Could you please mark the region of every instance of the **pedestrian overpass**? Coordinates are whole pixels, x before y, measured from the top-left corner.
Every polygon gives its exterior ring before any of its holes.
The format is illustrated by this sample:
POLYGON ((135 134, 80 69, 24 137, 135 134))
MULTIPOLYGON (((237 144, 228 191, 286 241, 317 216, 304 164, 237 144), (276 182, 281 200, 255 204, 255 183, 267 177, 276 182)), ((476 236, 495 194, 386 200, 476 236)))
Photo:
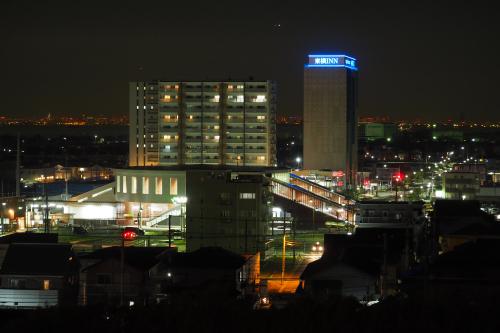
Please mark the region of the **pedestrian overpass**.
POLYGON ((300 177, 290 172, 290 177, 288 182, 281 179, 271 178, 271 186, 273 194, 314 210, 318 211, 339 221, 346 221, 350 223, 354 223, 354 206, 355 202, 338 193, 318 184, 300 177))

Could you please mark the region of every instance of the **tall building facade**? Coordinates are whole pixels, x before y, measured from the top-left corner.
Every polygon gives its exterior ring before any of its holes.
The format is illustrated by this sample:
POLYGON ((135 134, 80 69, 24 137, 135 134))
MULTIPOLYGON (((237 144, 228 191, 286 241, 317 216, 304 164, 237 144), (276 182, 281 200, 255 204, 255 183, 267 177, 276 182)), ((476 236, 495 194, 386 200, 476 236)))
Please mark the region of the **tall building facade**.
POLYGON ((129 86, 129 115, 130 119, 129 166, 158 166, 200 164, 246 166, 276 166, 276 86, 272 81, 193 82, 152 81, 150 82, 131 82, 129 86))
POLYGON ((358 80, 356 59, 345 55, 309 55, 304 71, 304 127, 303 148, 304 169, 317 170, 333 170, 337 175, 342 174, 345 178, 344 186, 348 188, 355 184, 357 168, 357 80, 358 80))

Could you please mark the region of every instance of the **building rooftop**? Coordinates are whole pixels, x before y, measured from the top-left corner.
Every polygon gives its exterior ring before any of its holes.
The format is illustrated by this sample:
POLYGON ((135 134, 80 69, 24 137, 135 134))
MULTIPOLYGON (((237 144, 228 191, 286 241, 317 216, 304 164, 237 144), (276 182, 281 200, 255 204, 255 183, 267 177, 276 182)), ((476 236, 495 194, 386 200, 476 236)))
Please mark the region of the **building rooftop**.
POLYGON ((0 270, 0 274, 21 275, 34 275, 57 276, 62 276, 74 270, 78 265, 77 259, 72 250, 72 246, 68 244, 15 243, 9 246, 4 260, 0 270))
POLYGON ((246 261, 243 256, 219 247, 204 247, 195 251, 186 253, 173 253, 164 257, 163 258, 161 264, 167 267, 214 268, 221 268, 236 269, 242 266, 246 261))
MULTIPOLYGON (((159 262, 159 257, 165 252, 169 251, 169 248, 163 247, 140 247, 128 246, 124 248, 124 262, 128 265, 140 270, 144 271, 149 269, 159 262)), ((98 260, 97 264, 110 259, 120 260, 121 256, 121 247, 115 246, 101 249, 81 257, 85 260, 90 259, 98 260)), ((86 270, 94 265, 84 268, 86 270)))

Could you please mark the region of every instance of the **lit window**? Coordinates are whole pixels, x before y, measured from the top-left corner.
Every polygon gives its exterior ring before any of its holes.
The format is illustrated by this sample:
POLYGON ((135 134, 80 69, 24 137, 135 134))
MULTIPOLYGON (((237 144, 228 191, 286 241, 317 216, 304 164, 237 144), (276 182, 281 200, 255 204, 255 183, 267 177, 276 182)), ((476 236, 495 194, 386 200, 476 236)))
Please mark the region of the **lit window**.
POLYGON ((220 100, 220 95, 215 95, 213 101, 215 102, 219 102, 220 100))
POLYGON ((217 134, 215 137, 214 135, 214 139, 218 141, 220 138, 219 134, 218 136, 217 134))
POLYGON ((170 195, 177 195, 178 193, 178 185, 177 178, 170 178, 170 195))
POLYGON ((265 156, 259 156, 258 159, 262 161, 265 160, 265 156))
POLYGON ((169 135, 164 135, 163 139, 164 137, 164 140, 170 140, 171 138, 171 136, 169 135))
POLYGON ((265 116, 257 116, 257 119, 260 120, 265 120, 265 116))
POLYGON ((255 199, 255 193, 240 193, 240 199, 255 199))
POLYGON ((43 290, 50 290, 50 280, 43 280, 43 290))
POLYGON ((143 194, 149 194, 149 177, 142 177, 142 188, 143 194))
POLYGON ((192 120, 193 118, 193 116, 191 115, 189 115, 189 119, 192 120))
POLYGON ((162 178, 160 177, 155 177, 155 194, 158 195, 162 195, 163 191, 162 190, 162 178))
POLYGON ((123 193, 127 193, 127 181, 126 176, 123 176, 123 193))
POLYGON ((266 96, 264 95, 257 95, 257 98, 256 96, 255 102, 266 102, 266 96))
POLYGON ((170 95, 165 95, 164 98, 166 101, 170 101, 171 97, 170 95))
POLYGON ((121 182, 120 183, 121 178, 119 175, 116 179, 116 190, 118 194, 120 192, 120 188, 121 182))
POLYGON ((242 85, 237 85, 237 89, 242 89, 245 87, 242 85))
POLYGON ((233 85, 228 85, 228 89, 232 90, 233 89, 233 85))
POLYGON ((136 194, 137 192, 137 177, 133 176, 132 178, 131 176, 131 192, 132 194, 136 194))
POLYGON ((165 115, 164 118, 165 120, 169 120, 170 118, 170 116, 169 115, 165 115))
POLYGON ((164 150, 167 152, 169 152, 171 147, 170 145, 165 145, 164 150))
POLYGON ((239 103, 243 103, 244 101, 244 95, 237 95, 237 97, 236 102, 239 103))
POLYGON ((217 130, 218 128, 219 130, 219 125, 215 125, 213 128, 217 130))

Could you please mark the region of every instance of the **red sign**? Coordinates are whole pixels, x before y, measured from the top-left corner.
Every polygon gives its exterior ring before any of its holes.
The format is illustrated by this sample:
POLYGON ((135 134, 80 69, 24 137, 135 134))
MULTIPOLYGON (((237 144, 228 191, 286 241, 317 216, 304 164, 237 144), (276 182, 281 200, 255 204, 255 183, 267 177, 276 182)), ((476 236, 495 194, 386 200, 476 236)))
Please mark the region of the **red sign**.
POLYGON ((137 236, 137 234, 135 232, 131 231, 124 231, 122 234, 122 238, 125 240, 134 240, 137 236))
POLYGON ((332 177, 343 177, 345 175, 343 171, 341 170, 337 171, 333 171, 332 173, 332 177))

